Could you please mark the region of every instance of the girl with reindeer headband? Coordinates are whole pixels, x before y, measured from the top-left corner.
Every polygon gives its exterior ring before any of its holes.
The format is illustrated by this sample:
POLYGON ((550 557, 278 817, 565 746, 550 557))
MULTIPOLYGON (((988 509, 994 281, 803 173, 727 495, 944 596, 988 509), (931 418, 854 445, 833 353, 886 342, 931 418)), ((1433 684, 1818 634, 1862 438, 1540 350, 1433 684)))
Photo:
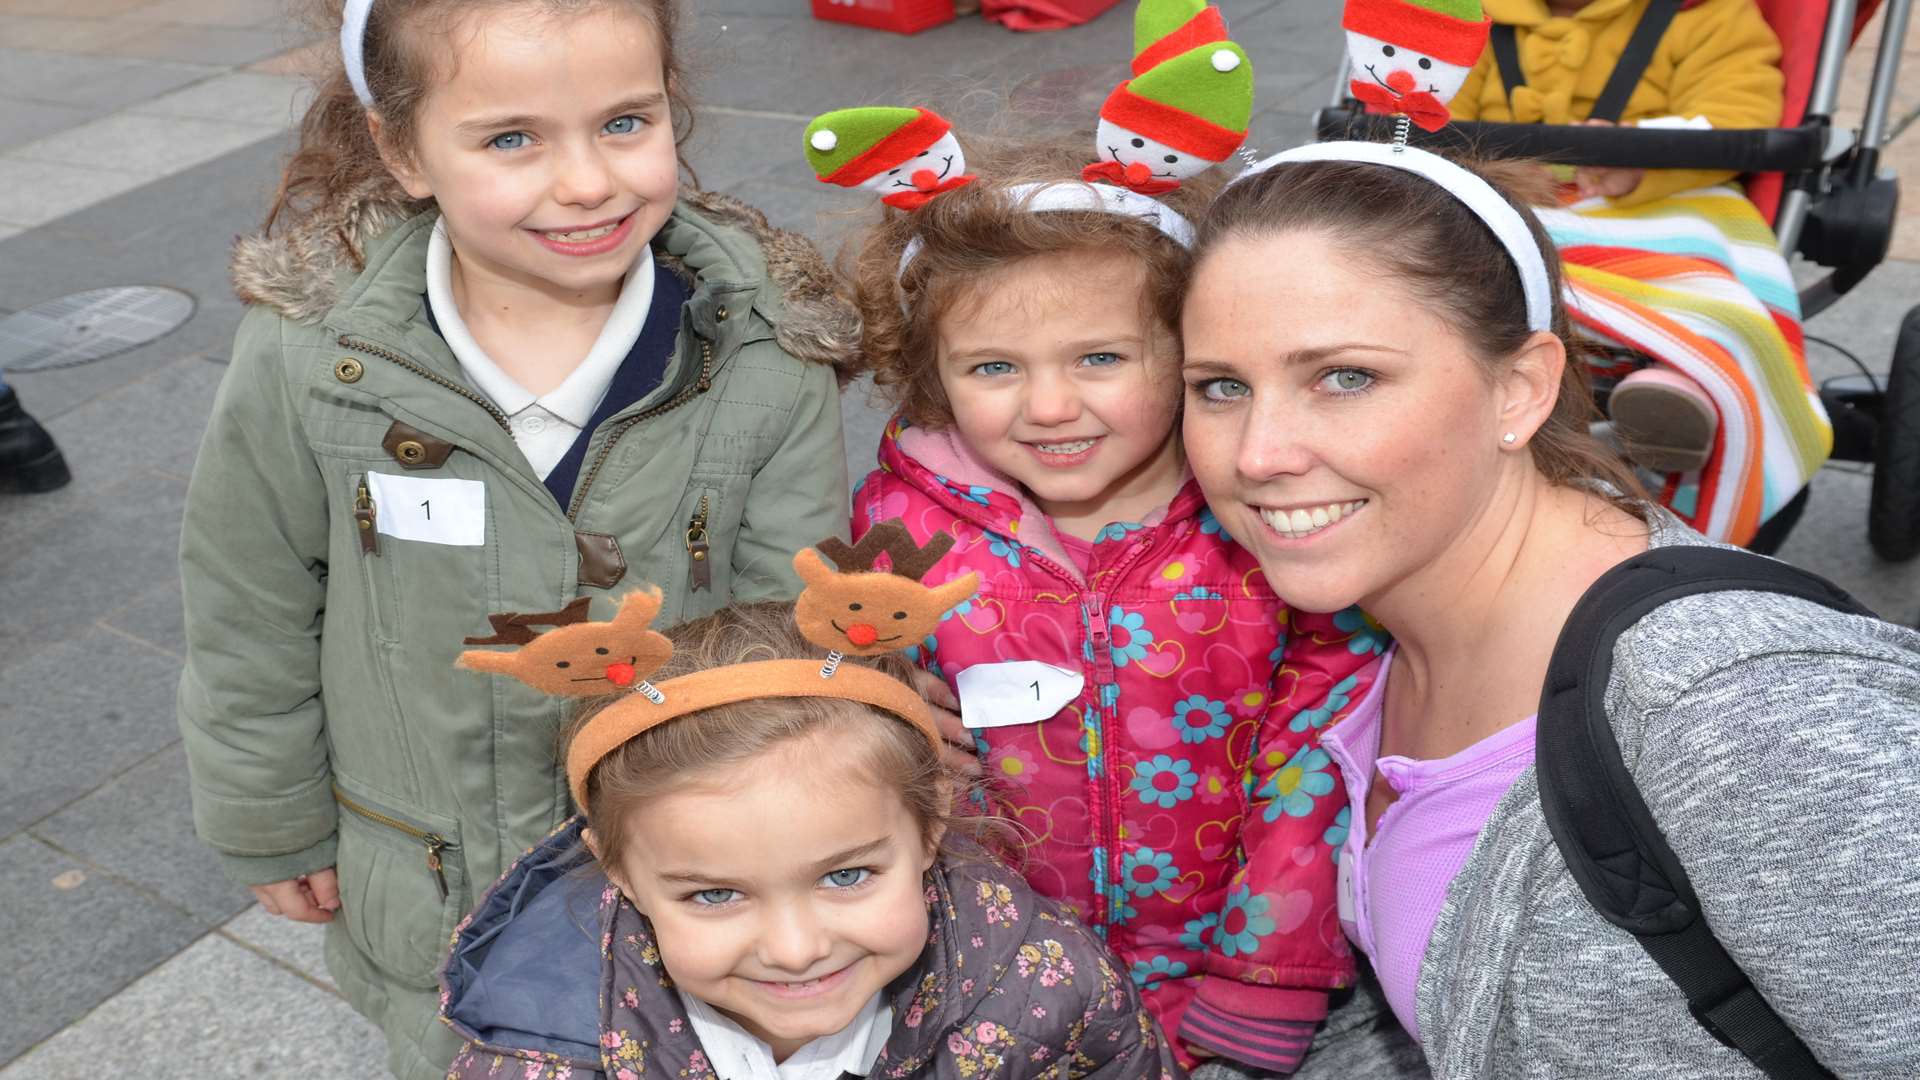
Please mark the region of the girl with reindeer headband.
POLYGON ((941 737, 897 647, 923 635, 978 584, 971 574, 930 589, 915 579, 945 548, 914 546, 896 523, 875 528, 857 549, 832 540, 793 559, 807 586, 796 605, 742 605, 656 634, 657 590, 629 593, 611 622, 575 624, 538 634, 512 652, 469 651, 463 666, 507 675, 579 703, 566 738, 567 779, 582 813, 521 859, 458 930, 443 978, 444 1017, 468 1041, 451 1068, 454 1080, 499 1076, 620 1080, 659 1076, 712 1080, 838 1080, 842 1077, 1094 1077, 1103 1080, 1174 1080, 1179 1068, 1125 972, 1115 965, 1098 939, 965 839, 982 824, 951 819, 958 778, 943 765, 941 737), (892 557, 892 573, 867 569, 882 549, 892 557))
POLYGON ((1367 670, 1385 641, 1358 611, 1312 617, 1293 613, 1209 512, 1185 465, 1178 432, 1181 391, 1174 304, 1189 266, 1193 215, 1219 186, 1207 167, 1230 157, 1245 135, 1252 100, 1252 68, 1215 10, 1180 0, 1145 0, 1136 16, 1135 73, 1106 99, 1090 165, 1085 143, 963 149, 944 123, 923 110, 846 109, 814 120, 806 150, 822 180, 878 191, 891 208, 860 243, 854 283, 869 364, 899 412, 879 450, 880 467, 855 494, 854 534, 899 517, 916 540, 957 537, 927 580, 979 575, 979 593, 912 641, 914 659, 956 689, 970 741, 1022 836, 1022 869, 1033 889, 1060 901, 1107 940, 1187 1064, 1217 1055, 1276 1072, 1293 1068, 1352 964, 1336 918, 1333 872, 1344 802, 1316 732, 1368 686, 1367 670))

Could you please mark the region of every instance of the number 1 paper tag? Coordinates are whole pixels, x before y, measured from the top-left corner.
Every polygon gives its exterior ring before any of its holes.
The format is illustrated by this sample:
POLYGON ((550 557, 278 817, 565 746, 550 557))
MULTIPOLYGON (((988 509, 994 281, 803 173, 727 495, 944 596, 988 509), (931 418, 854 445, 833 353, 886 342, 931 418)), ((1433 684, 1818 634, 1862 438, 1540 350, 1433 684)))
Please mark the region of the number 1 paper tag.
POLYGON ((1037 661, 1014 661, 973 665, 958 672, 956 679, 963 723, 966 727, 978 729, 1034 723, 1050 718, 1080 695, 1085 681, 1082 674, 1037 661))
POLYGON ((374 503, 377 532, 400 539, 456 546, 482 546, 485 542, 485 483, 480 481, 391 475, 369 471, 365 479, 374 503))

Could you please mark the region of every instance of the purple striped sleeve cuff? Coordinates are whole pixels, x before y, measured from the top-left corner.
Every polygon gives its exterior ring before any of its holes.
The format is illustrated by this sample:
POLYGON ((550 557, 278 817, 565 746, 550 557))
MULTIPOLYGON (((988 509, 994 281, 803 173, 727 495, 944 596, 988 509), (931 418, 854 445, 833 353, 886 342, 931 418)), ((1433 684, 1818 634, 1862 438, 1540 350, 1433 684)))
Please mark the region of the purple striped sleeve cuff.
POLYGON ((1186 1013, 1180 1029, 1180 1038, 1186 1043, 1223 1057, 1273 1073, 1290 1074, 1299 1067, 1317 1028, 1316 1022, 1298 1020, 1250 1018, 1225 1013, 1200 1000, 1194 1000, 1186 1013))

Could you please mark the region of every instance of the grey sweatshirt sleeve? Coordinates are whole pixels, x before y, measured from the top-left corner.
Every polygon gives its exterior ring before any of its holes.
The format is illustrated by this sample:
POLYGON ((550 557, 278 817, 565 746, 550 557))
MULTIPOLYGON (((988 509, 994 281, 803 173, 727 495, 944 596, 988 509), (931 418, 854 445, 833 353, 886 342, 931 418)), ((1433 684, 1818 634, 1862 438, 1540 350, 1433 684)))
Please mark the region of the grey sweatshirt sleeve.
MULTIPOLYGON (((1909 1080, 1920 1074, 1920 806, 1912 776, 1920 741, 1920 677, 1910 632, 1776 599, 1765 605, 1783 624, 1765 640, 1794 643, 1777 647, 1749 640, 1710 663, 1712 630, 1683 645, 1666 636, 1667 656, 1640 666, 1630 654, 1617 657, 1643 672, 1677 673, 1692 645, 1703 667, 1669 683, 1654 677, 1613 689, 1644 698, 1617 702, 1646 717, 1635 773, 1649 807, 1692 880, 1711 927, 1759 990, 1829 1069, 1841 1077, 1909 1080)), ((1714 627, 1729 594, 1687 603, 1696 629, 1714 627)))

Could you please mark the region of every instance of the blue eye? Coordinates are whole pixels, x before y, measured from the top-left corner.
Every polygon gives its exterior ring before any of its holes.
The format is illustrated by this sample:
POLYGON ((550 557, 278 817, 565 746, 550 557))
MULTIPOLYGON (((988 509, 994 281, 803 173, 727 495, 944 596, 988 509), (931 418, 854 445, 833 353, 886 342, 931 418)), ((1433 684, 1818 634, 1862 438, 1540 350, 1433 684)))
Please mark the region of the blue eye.
POLYGON ((1222 377, 1203 380, 1190 384, 1190 388, 1209 402, 1220 403, 1242 398, 1250 395, 1251 389, 1247 384, 1235 379, 1222 377))
POLYGON ((975 366, 972 370, 973 373, 986 376, 997 376, 1011 374, 1015 367, 1008 361, 990 361, 975 366))
POLYGON ((493 137, 488 144, 491 148, 499 150, 515 150, 524 147, 528 141, 527 135, 523 132, 508 132, 493 137))
POLYGON ((1084 355, 1079 359, 1089 367, 1101 367, 1112 366, 1122 362, 1124 358, 1114 352, 1097 352, 1084 355))
POLYGON ((696 906, 721 906, 737 898, 739 894, 736 890, 723 888, 696 891, 691 897, 696 906))
POLYGON ((607 122, 603 127, 603 131, 609 134, 621 135, 634 133, 639 130, 643 122, 640 117, 629 115, 623 115, 607 122))
POLYGON ((1362 369, 1352 368, 1341 368, 1326 373, 1321 380, 1323 386, 1336 395, 1345 395, 1362 393, 1370 389, 1376 377, 1371 373, 1362 369))
POLYGON ((872 876, 872 871, 867 868, 844 868, 830 872, 821 879, 822 883, 832 888, 843 889, 851 888, 862 884, 872 876))

